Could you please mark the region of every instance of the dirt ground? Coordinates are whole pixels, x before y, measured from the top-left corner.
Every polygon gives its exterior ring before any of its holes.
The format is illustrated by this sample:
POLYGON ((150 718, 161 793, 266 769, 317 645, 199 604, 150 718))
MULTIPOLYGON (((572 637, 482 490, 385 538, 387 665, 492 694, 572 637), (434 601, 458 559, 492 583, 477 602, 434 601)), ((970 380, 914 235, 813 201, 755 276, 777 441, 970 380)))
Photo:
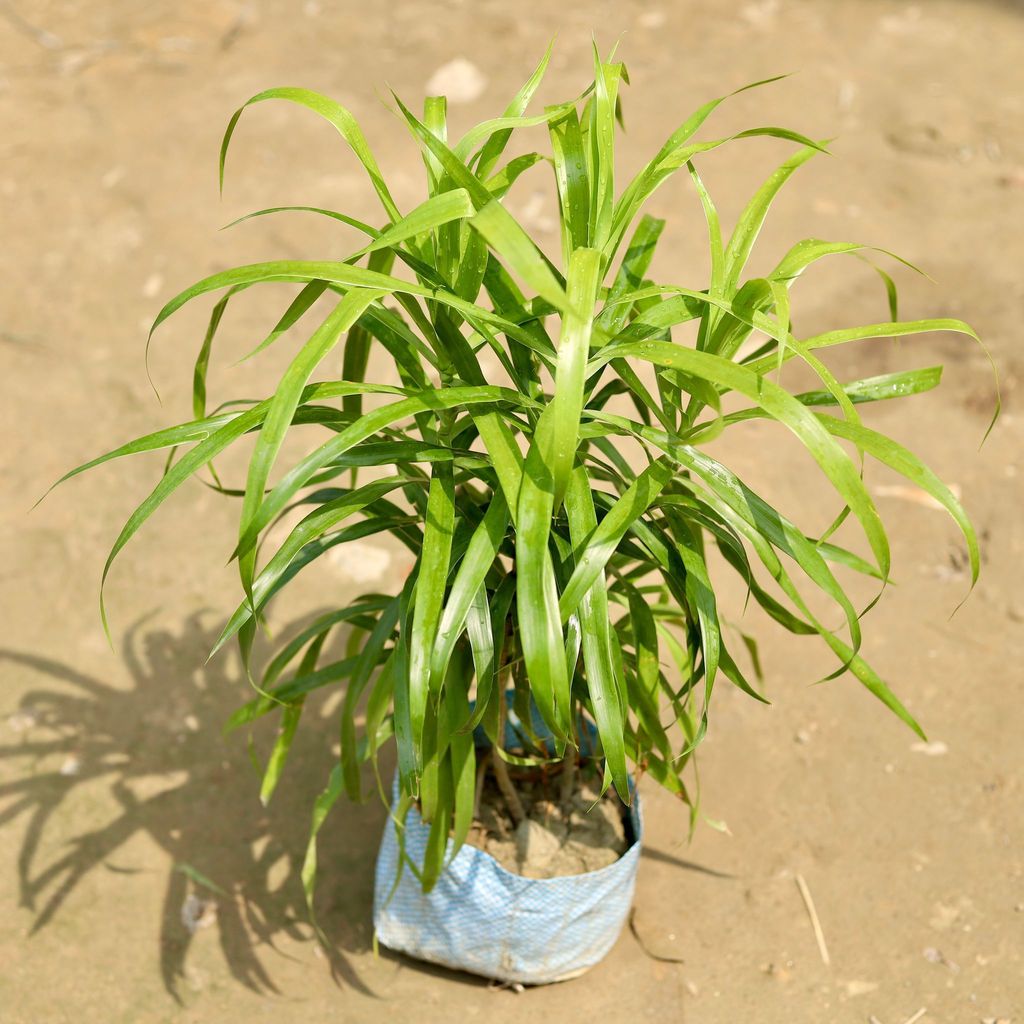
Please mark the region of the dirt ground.
MULTIPOLYGON (((3 369, 0 561, 0 1020, 7 1024, 312 1021, 591 1020, 602 1014, 676 1022, 966 1022, 1024 1019, 1024 832, 1020 692, 1024 639, 1020 313, 1024 299, 1024 6, 983 2, 819 0, 407 3, 3 0, 0 4, 0 359, 3 369), (332 229, 313 220, 261 221, 219 234, 215 228, 249 209, 298 202, 378 217, 355 163, 328 127, 301 111, 267 103, 243 120, 220 203, 214 164, 222 126, 242 99, 273 84, 306 85, 337 97, 360 118, 401 206, 419 200, 419 157, 384 103, 386 85, 415 100, 439 66, 462 56, 478 66, 477 95, 450 109, 457 127, 499 112, 557 31, 559 42, 542 101, 573 95, 587 79, 591 32, 606 46, 618 37, 634 83, 626 95, 629 171, 701 102, 752 80, 795 70, 791 79, 730 101, 711 131, 780 123, 835 141, 835 155, 804 167, 777 204, 759 244, 765 265, 799 237, 854 238, 895 250, 926 268, 934 284, 898 268, 904 316, 955 315, 971 320, 993 352, 1003 380, 1004 417, 979 453, 992 395, 983 355, 964 340, 938 334, 836 354, 841 378, 944 362, 940 391, 872 411, 868 420, 912 446, 961 491, 985 541, 982 583, 952 619, 967 583, 954 525, 877 470, 868 472, 893 535, 896 581, 866 622, 866 654, 925 724, 932 744, 926 748, 850 679, 810 688, 824 662, 806 641, 777 635, 751 612, 743 622, 761 638, 771 709, 722 686, 701 763, 705 811, 730 831, 701 826, 689 845, 682 810, 645 782, 647 837, 634 920, 606 961, 581 980, 518 994, 371 950, 371 877, 383 812, 376 803, 335 813, 323 831, 320 916, 336 952, 326 957, 310 936, 298 876, 311 802, 332 760, 331 699, 309 715, 285 782, 268 810, 261 809, 243 735, 222 739, 220 724, 247 692, 231 657, 203 660, 237 589, 229 567, 234 509, 197 485, 187 488, 140 535, 113 572, 109 595, 117 653, 105 646, 96 606, 97 577, 116 531, 159 472, 159 460, 118 464, 62 488, 31 514, 27 507, 61 471, 124 439, 189 416, 190 369, 208 307, 186 310, 159 334, 152 365, 164 402, 155 402, 141 363, 145 329, 168 295, 213 269, 270 257, 342 255, 332 229), (796 878, 811 892, 832 963, 823 964, 796 878)), ((767 427, 752 426, 722 448, 722 458, 810 528, 831 519, 804 461, 767 427)), ((800 332, 884 318, 884 296, 867 268, 840 261, 800 283, 794 302, 800 332)), ((240 300, 227 319, 212 384, 217 394, 266 394, 275 360, 228 369, 279 311, 283 291, 240 300)), ((274 619, 279 629, 352 594, 361 576, 394 582, 408 567, 396 551, 373 549, 310 574, 274 619)), ((658 276, 701 288, 706 270, 700 209, 683 182, 659 192, 653 211, 671 216, 658 276)), ((786 148, 757 139, 708 157, 701 169, 728 222, 786 148)), ((538 168, 520 189, 515 209, 551 242, 556 238, 541 197, 549 183, 538 168)))

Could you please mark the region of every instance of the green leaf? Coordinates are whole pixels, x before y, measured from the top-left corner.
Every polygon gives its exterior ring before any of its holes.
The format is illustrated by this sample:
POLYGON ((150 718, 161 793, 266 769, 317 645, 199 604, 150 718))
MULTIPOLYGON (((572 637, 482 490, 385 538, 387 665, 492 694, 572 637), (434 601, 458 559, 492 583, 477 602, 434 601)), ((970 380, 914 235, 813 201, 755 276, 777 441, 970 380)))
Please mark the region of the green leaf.
MULTIPOLYGON (((315 369, 370 303, 383 293, 373 291, 353 291, 344 297, 288 366, 267 409, 249 464, 239 526, 240 539, 247 538, 254 518, 260 506, 271 469, 290 426, 304 388, 315 369)), ((243 548, 239 553, 239 568, 245 590, 250 590, 255 566, 255 552, 243 548)))
POLYGON ((575 567, 560 599, 560 612, 563 622, 576 609, 581 599, 603 573, 604 568, 623 537, 635 521, 643 515, 672 477, 674 470, 669 460, 659 459, 648 466, 624 492, 586 540, 585 544, 574 552, 575 567))
POLYGON ((734 289, 743 270, 772 201, 784 184, 797 169, 822 150, 820 144, 806 147, 790 158, 774 171, 750 201, 738 221, 724 253, 724 288, 728 291, 734 289))
MULTIPOLYGON (((293 466, 278 482, 265 498, 251 521, 249 530, 239 543, 238 552, 250 550, 259 534, 290 502, 298 490, 309 482, 318 472, 357 445, 389 426, 422 412, 434 412, 477 405, 489 405, 504 401, 520 402, 520 396, 505 388, 483 386, 470 388, 454 387, 439 391, 421 392, 410 397, 370 411, 339 432, 293 466)), ((354 394, 358 386, 352 385, 354 394)))
POLYGON ((315 922, 314 897, 318 864, 317 851, 317 837, 328 814, 343 792, 343 783, 340 765, 334 765, 327 785, 317 798, 314 806, 306 851, 301 871, 301 877, 308 910, 315 922))
MULTIPOLYGON (((544 56, 524 85, 505 109, 503 117, 510 118, 522 115, 540 84, 549 64, 554 44, 553 40, 548 46, 544 56)), ((476 172, 479 177, 483 178, 490 174, 501 155, 512 133, 511 128, 492 133, 484 145, 476 162, 476 172)))
POLYGON ((311 641, 326 635, 337 625, 364 617, 372 617, 386 607, 389 602, 387 598, 364 595, 360 600, 340 609, 336 609, 317 618, 309 625, 283 646, 266 667, 260 681, 260 689, 265 691, 275 684, 287 666, 311 641))
POLYGON ((659 365, 675 368, 742 394, 759 405, 770 416, 788 428, 798 437, 849 506, 861 525, 883 575, 887 575, 890 565, 888 542, 876 509, 860 478, 856 468, 847 455, 831 438, 814 416, 800 403, 783 389, 748 369, 711 354, 687 349, 660 342, 646 341, 641 343, 608 346, 599 353, 603 360, 617 355, 634 356, 659 365))
MULTIPOLYGON (((291 703, 284 705, 277 738, 264 773, 260 793, 260 800, 264 807, 268 805, 280 779, 298 727, 304 705, 304 696, 291 703)), ((321 634, 310 646, 304 656, 298 672, 298 676, 306 676, 315 671, 317 661, 327 634, 321 634)))
POLYGON ((462 727, 469 717, 470 709, 467 694, 468 680, 454 679, 445 685, 445 704, 449 737, 451 771, 454 797, 450 858, 453 859, 466 840, 473 822, 475 806, 476 776, 476 760, 474 739, 471 733, 462 731, 462 727))
POLYGON ((355 119, 347 109, 330 99, 312 91, 299 88, 272 88, 259 93, 248 100, 232 115, 221 144, 219 167, 220 186, 223 191, 224 172, 226 157, 237 122, 246 108, 256 103, 272 99, 279 99, 305 106, 330 122, 349 146, 366 171, 377 194, 389 217, 393 222, 399 220, 401 216, 392 198, 378 166, 355 119))
MULTIPOLYGON (((774 197, 797 168, 825 147, 794 130, 767 124, 704 140, 697 136, 724 96, 686 117, 655 154, 624 154, 637 173, 616 193, 615 132, 621 125, 625 65, 593 49, 592 82, 581 92, 530 113, 552 50, 499 114, 451 135, 445 98, 427 97, 420 119, 398 100, 398 112, 422 156, 424 189, 402 214, 358 125, 345 107, 306 89, 270 89, 232 116, 221 149, 221 170, 242 109, 271 98, 307 107, 335 126, 365 171, 386 215, 378 225, 316 206, 271 207, 233 222, 300 210, 319 216, 331 239, 325 259, 277 259, 214 272, 169 299, 153 328, 200 295, 214 303, 192 372, 192 420, 138 437, 70 471, 63 479, 128 455, 162 451, 159 479, 118 534, 102 576, 146 520, 192 476, 218 496, 237 500, 240 598, 216 645, 236 637, 255 694, 228 719, 228 730, 280 714, 260 793, 269 801, 295 748, 307 696, 332 688, 340 746, 338 762, 315 806, 302 883, 312 910, 317 831, 339 795, 362 800, 365 763, 387 804, 384 749, 394 743, 400 795, 392 814, 402 861, 429 891, 469 835, 478 791, 474 730, 481 726, 500 758, 524 771, 549 770, 596 727, 605 783, 628 801, 630 764, 689 805, 691 830, 699 817, 699 780, 683 779, 711 724, 711 697, 720 677, 760 702, 760 638, 735 628, 724 594, 758 605, 779 627, 827 647, 833 659, 823 683, 847 672, 920 735, 920 725, 861 655, 861 618, 890 582, 888 540, 866 484, 866 460, 878 460, 946 507, 966 539, 973 583, 980 566, 979 540, 956 496, 914 454, 859 420, 860 405, 923 393, 939 384, 941 368, 903 369, 843 382, 829 364, 831 347, 936 330, 976 336, 960 319, 899 320, 896 282, 873 260, 894 255, 864 244, 805 238, 790 247, 764 278, 746 270, 774 197), (269 608, 309 566, 370 536, 399 542, 400 593, 344 595, 256 657, 257 632, 269 608), (751 419, 770 420, 796 436, 838 499, 820 522, 805 501, 791 519, 711 454, 718 436, 751 419), (261 400, 231 394, 209 412, 214 343, 229 302, 256 284, 294 284, 250 357, 256 357, 315 313, 319 317, 272 375, 273 393, 261 400), (870 262, 886 292, 890 320, 798 337, 792 288, 810 266, 833 254, 870 262), (642 212, 656 189, 684 168, 702 207, 709 257, 703 279, 667 285, 650 280, 664 221, 642 212), (793 142, 798 150, 755 192, 728 238, 699 170, 705 154, 754 137, 793 142), (523 172, 550 163, 561 224, 562 261, 552 263, 550 240, 516 219, 502 201, 523 172), (413 805, 430 828, 422 864, 411 861, 403 827, 413 805), (878 595, 858 613, 836 566, 874 581, 878 595), (863 555, 831 540, 849 518, 868 539, 863 555), (509 686, 518 722, 509 743, 501 722, 509 686), (750 658, 734 659, 723 623, 734 629, 750 658), (218 474, 247 458, 245 486, 218 474), (345 656, 320 663, 341 632, 345 656), (736 573, 736 589, 719 586, 718 568, 736 573), (808 375, 784 371, 794 357, 814 374, 808 375)), ((770 434, 756 436, 757 456, 767 466, 777 454, 770 434)))
POLYGON ((567 264, 574 249, 588 246, 590 225, 590 185, 587 173, 587 163, 578 115, 574 107, 570 107, 564 114, 549 124, 563 235, 563 256, 567 264))
POLYGON ((486 240, 495 251, 504 258, 510 269, 541 297, 559 308, 565 307, 566 299, 563 289, 546 262, 541 256, 536 245, 502 205, 495 200, 491 200, 471 218, 470 223, 486 240))
POLYGON ((629 292, 638 290, 642 285, 654 254, 655 248, 665 225, 665 221, 645 214, 635 230, 608 296, 608 302, 599 319, 601 329, 609 335, 615 335, 625 327, 634 304, 624 298, 629 292))
POLYGON ((454 221, 472 216, 476 210, 468 192, 462 188, 432 196, 419 205, 406 216, 384 231, 374 240, 357 253, 354 258, 385 248, 396 248, 401 243, 454 221))
POLYGON ((454 482, 450 464, 440 463, 434 466, 425 517, 424 541, 416 590, 411 635, 409 639, 409 675, 410 715, 414 739, 419 739, 423 732, 428 698, 431 691, 431 660, 436 644, 450 563, 454 522, 454 482))
MULTIPOLYGON (((321 296, 328 289, 325 281, 309 281, 300 291, 270 332, 259 344, 239 362, 247 361, 257 355, 276 342, 281 335, 295 324, 321 296)), ((233 290, 228 291, 229 296, 233 290)))
POLYGON ((436 639, 432 649, 430 664, 431 691, 436 691, 444 677, 455 645, 464 628, 471 607, 481 591, 486 575, 493 565, 505 536, 509 520, 508 508, 502 494, 498 492, 493 497, 485 514, 476 528, 463 556, 453 582, 437 630, 436 639))
POLYGON ((945 507, 960 529, 967 544, 971 569, 971 585, 977 581, 980 568, 980 553, 976 534, 963 508, 952 492, 924 463, 905 448, 889 438, 864 426, 825 415, 819 413, 819 420, 833 435, 852 441, 860 448, 899 473, 924 491, 945 507))
POLYGON ((569 703, 570 689, 564 654, 564 642, 558 604, 559 598, 548 542, 554 508, 554 481, 536 444, 527 456, 519 496, 515 546, 517 579, 516 598, 521 647, 532 693, 541 716, 558 741, 563 742, 569 738, 571 723, 569 703))
MULTIPOLYGON (((622 672, 621 657, 613 647, 614 638, 609 619, 606 583, 602 569, 579 603, 579 615, 582 637, 582 650, 588 689, 601 742, 610 775, 621 800, 627 804, 631 802, 625 759, 624 729, 625 680, 622 672)), ((571 477, 566 508, 574 547, 581 548, 597 524, 589 481, 584 467, 576 467, 571 477)))
MULTIPOLYGON (((358 762, 358 750, 355 719, 357 706, 374 669, 380 664, 385 646, 392 637, 400 614, 400 598, 393 598, 384 609, 356 659, 345 694, 340 717, 340 761, 346 792, 350 799, 358 801, 361 795, 358 762)), ((374 716, 379 726, 382 714, 379 709, 374 716)), ((375 735, 375 727, 367 735, 375 735)), ((367 713, 368 723, 371 717, 369 709, 367 713)))
POLYGON ((594 100, 590 108, 591 121, 588 136, 588 154, 590 189, 590 245, 602 251, 607 244, 612 230, 614 186, 614 136, 619 83, 624 75, 624 65, 602 62, 595 43, 593 49, 595 76, 594 100))
POLYGON ((551 404, 542 416, 537 428, 535 445, 551 477, 555 509, 561 502, 576 453, 585 377, 600 270, 600 255, 594 249, 576 249, 570 261, 567 285, 568 308, 564 317, 562 334, 559 342, 554 394, 551 404))

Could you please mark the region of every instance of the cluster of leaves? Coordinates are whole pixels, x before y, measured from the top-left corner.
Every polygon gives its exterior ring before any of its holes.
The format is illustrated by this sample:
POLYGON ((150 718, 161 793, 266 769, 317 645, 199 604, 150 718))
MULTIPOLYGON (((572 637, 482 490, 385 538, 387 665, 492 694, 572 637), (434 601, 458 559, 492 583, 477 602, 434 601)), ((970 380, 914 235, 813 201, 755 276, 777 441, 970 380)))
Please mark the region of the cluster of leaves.
MULTIPOLYGON (((73 472, 128 454, 171 448, 164 475, 118 536, 105 568, 171 492, 247 435, 254 435, 235 550, 244 596, 216 645, 237 637, 247 667, 261 611, 307 564, 346 541, 386 532, 410 549, 416 566, 398 594, 369 594, 316 620, 270 660, 253 699, 231 721, 236 726, 277 710, 283 721, 262 785, 264 800, 273 793, 309 692, 343 682, 340 761, 315 810, 313 836, 338 796, 361 797, 360 767, 394 739, 400 775, 399 819, 414 801, 433 829, 426 862, 414 866, 427 888, 466 837, 473 816, 477 727, 510 763, 559 758, 578 746, 581 720, 596 725, 607 781, 628 802, 630 763, 689 802, 683 771, 707 728, 710 699, 719 675, 761 700, 725 645, 707 557, 713 546, 768 615, 793 633, 820 637, 847 671, 916 730, 910 714, 860 655, 860 615, 833 572, 835 565, 886 583, 891 563, 886 534, 861 474, 865 455, 886 464, 945 505, 966 539, 973 579, 979 563, 976 537, 956 497, 914 454, 860 422, 857 405, 924 392, 939 382, 938 366, 841 383, 818 357, 821 350, 852 342, 934 331, 974 332, 958 319, 898 322, 890 278, 891 320, 797 339, 792 330, 789 292, 806 267, 828 255, 864 253, 861 245, 807 239, 793 246, 766 277, 744 278, 745 266, 771 202, 787 179, 825 146, 796 132, 768 125, 703 142, 693 137, 724 98, 708 102, 683 122, 620 192, 614 181, 614 141, 626 68, 595 53, 594 80, 576 99, 526 115, 551 51, 501 115, 449 140, 444 98, 428 98, 421 118, 397 104, 424 157, 428 197, 410 213, 399 210, 352 114, 323 96, 298 88, 268 89, 244 106, 277 98, 309 108, 334 126, 362 165, 387 217, 381 230, 330 209, 288 208, 313 212, 363 232, 367 243, 343 260, 265 262, 214 274, 180 293, 160 311, 155 328, 191 299, 222 290, 195 368, 194 420, 133 441, 73 472), (333 303, 266 399, 206 409, 206 376, 214 337, 227 301, 242 290, 271 281, 302 285, 257 353, 306 316, 323 295, 333 303), (722 431, 757 416, 791 430, 834 488, 843 510, 824 536, 810 537, 704 449, 722 431), (658 187, 679 170, 690 177, 704 212, 710 249, 711 281, 697 289, 658 284, 647 276, 663 224, 641 210, 658 187), (695 163, 712 149, 761 135, 791 141, 799 148, 757 191, 727 238, 695 163), (553 170, 561 222, 561 264, 549 259, 501 201, 518 177, 539 163, 553 170), (551 740, 505 751, 501 726, 506 685, 511 685, 522 723, 536 709, 551 740), (274 473, 283 441, 299 427, 327 435, 285 472, 274 473), (794 358, 820 379, 820 389, 793 395, 771 377, 794 358), (266 561, 258 557, 269 527, 298 505, 310 509, 266 561), (504 158, 513 131, 545 126, 550 150, 504 158), (814 588, 841 610, 846 626, 838 633, 812 611, 800 587, 814 588), (861 526, 871 560, 828 540, 848 517, 861 526), (325 640, 344 623, 357 639, 341 661, 319 664, 325 640), (392 386, 364 380, 372 351, 390 357, 401 383, 392 386), (313 379, 340 349, 341 378, 313 379), (361 467, 389 467, 360 484, 361 467)), ((243 106, 229 123, 220 155, 223 161, 243 106)), ((305 876, 312 884, 316 842, 311 841, 305 876)))

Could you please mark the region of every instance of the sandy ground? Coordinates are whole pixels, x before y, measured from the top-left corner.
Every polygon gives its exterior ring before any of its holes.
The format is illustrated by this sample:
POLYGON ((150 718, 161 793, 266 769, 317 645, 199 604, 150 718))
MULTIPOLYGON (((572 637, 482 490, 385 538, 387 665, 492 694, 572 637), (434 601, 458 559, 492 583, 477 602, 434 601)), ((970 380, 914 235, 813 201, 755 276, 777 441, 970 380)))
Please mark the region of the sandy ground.
MULTIPOLYGON (((748 3, 396 3, 6 0, 0 4, 0 353, 2 381, 0 767, 0 1019, 6 1024, 311 1021, 588 1020, 606 1012, 673 1022, 971 1022, 1024 1019, 1024 836, 1020 704, 1024 626, 1020 392, 1024 171, 1024 8, 992 3, 754 0, 748 3), (979 454, 992 395, 983 356, 967 343, 941 334, 839 354, 832 364, 847 377, 944 362, 941 391, 871 412, 869 421, 912 445, 961 490, 985 540, 984 581, 952 620, 967 583, 953 525, 869 470, 893 534, 897 583, 868 619, 867 653, 929 729, 929 752, 850 680, 809 688, 824 662, 805 642, 777 636, 750 612, 744 624, 762 637, 771 710, 722 688, 701 763, 706 811, 732 833, 702 827, 689 845, 680 809, 647 787, 648 838, 637 888, 636 929, 654 960, 630 931, 586 979, 517 995, 370 950, 371 873, 383 812, 375 803, 334 815, 323 832, 321 916, 337 954, 322 956, 305 921, 298 871, 310 805, 332 757, 331 701, 309 716, 289 774, 270 810, 260 809, 243 736, 221 739, 220 724, 246 691, 230 656, 204 667, 205 652, 236 592, 229 568, 233 509, 193 485, 144 531, 114 573, 109 595, 117 653, 106 648, 96 612, 97 575, 118 527, 160 471, 154 460, 114 466, 62 489, 31 515, 26 508, 62 470, 128 437, 188 416, 188 378, 206 309, 187 310, 161 333, 152 364, 165 404, 154 402, 142 365, 144 327, 171 292, 215 268, 280 255, 325 257, 350 244, 316 221, 259 222, 219 235, 214 228, 250 208, 302 202, 378 217, 355 164, 327 127, 299 111, 266 104, 242 123, 223 204, 216 197, 215 156, 221 130, 238 102, 272 84, 304 84, 336 96, 361 119, 401 205, 418 200, 420 162, 383 102, 385 82, 412 99, 445 61, 468 56, 482 72, 482 94, 451 109, 458 126, 498 112, 557 30, 561 41, 543 100, 563 99, 585 82, 591 30, 606 44, 619 35, 632 76, 624 168, 634 167, 698 103, 751 80, 790 70, 800 74, 723 108, 717 131, 770 122, 837 139, 834 158, 811 162, 780 201, 760 242, 763 264, 805 235, 873 241, 925 266, 936 284, 899 270, 905 315, 958 314, 976 325, 1001 367, 1006 415, 979 454), (806 879, 832 957, 823 965, 795 878, 806 879)), ((811 527, 831 518, 806 463, 769 428, 755 426, 732 440, 722 457, 811 527)), ((883 318, 883 298, 869 271, 850 262, 822 269, 796 295, 800 331, 883 318)), ((240 301, 228 318, 213 383, 216 394, 264 394, 279 363, 227 369, 280 309, 280 291, 240 301)), ((674 217, 658 267, 661 277, 703 286, 705 265, 699 207, 682 182, 660 192, 653 210, 674 217)), ((393 581, 408 567, 390 550, 322 567, 275 616, 279 629, 354 592, 359 566, 393 581)), ((726 219, 732 217, 784 148, 755 140, 701 165, 726 219)), ((538 171, 520 191, 517 210, 554 243, 539 195, 549 184, 538 171)))

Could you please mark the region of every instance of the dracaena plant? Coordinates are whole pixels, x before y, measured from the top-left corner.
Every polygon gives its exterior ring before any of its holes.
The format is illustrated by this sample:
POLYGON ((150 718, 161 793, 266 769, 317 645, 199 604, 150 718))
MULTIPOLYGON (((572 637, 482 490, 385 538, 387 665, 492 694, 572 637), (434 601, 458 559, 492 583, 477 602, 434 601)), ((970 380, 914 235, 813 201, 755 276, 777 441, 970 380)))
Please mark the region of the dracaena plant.
POLYGON ((713 689, 720 678, 762 700, 725 643, 714 580, 718 572, 736 571, 750 597, 787 631, 819 638, 835 656, 835 675, 847 672, 917 732, 917 722, 861 656, 861 615, 838 577, 861 573, 883 589, 890 571, 890 545, 862 474, 865 460, 883 462, 942 503, 964 534, 973 580, 980 564, 975 533, 955 496, 915 455, 861 421, 859 405, 925 392, 940 382, 938 366, 840 382, 822 359, 833 346, 933 331, 974 332, 959 319, 897 320, 893 281, 879 268, 889 296, 889 319, 803 337, 796 334, 790 296, 805 268, 829 255, 882 253, 862 245, 807 239, 796 243, 765 276, 746 276, 748 258, 773 198, 790 176, 826 146, 794 131, 765 126, 699 142, 694 138, 725 96, 692 113, 623 188, 615 179, 614 146, 626 67, 595 55, 593 82, 573 100, 526 114, 547 65, 547 56, 500 116, 449 138, 444 98, 427 98, 421 118, 395 99, 425 164, 426 198, 412 210, 399 209, 353 115, 329 98, 298 88, 275 88, 255 96, 232 117, 222 145, 221 169, 240 115, 250 104, 280 99, 312 110, 335 127, 365 171, 385 215, 381 229, 329 209, 299 208, 367 236, 345 259, 283 260, 239 267, 209 276, 166 303, 153 327, 195 298, 221 292, 195 366, 194 420, 132 441, 73 472, 129 454, 171 448, 162 477, 121 530, 103 572, 148 517, 184 482, 197 474, 241 503, 236 557, 243 595, 216 646, 236 637, 258 693, 231 721, 235 726, 278 713, 282 724, 262 782, 264 800, 274 791, 310 692, 341 685, 340 759, 316 806, 305 877, 312 886, 316 830, 339 795, 361 798, 361 767, 394 741, 400 780, 399 818, 414 802, 433 830, 425 864, 415 866, 427 888, 443 868, 447 840, 463 844, 473 819, 479 728, 492 743, 496 768, 559 760, 570 770, 584 730, 596 731, 604 784, 630 800, 629 773, 644 773, 693 806, 686 768, 706 732, 713 689), (255 672, 250 661, 262 611, 304 567, 340 544, 379 533, 396 537, 415 557, 414 567, 398 594, 369 593, 317 619, 255 672), (285 283, 299 289, 257 352, 277 342, 287 329, 317 319, 269 397, 206 408, 207 367, 225 303, 249 286, 285 283), (836 520, 822 535, 811 535, 708 452, 707 442, 755 417, 793 433, 836 493, 836 520), (710 251, 710 277, 679 287, 648 276, 663 222, 642 212, 656 188, 677 172, 689 178, 710 251), (795 153, 768 176, 727 236, 697 168, 705 153, 766 136, 793 142, 795 153), (502 201, 520 174, 551 175, 560 215, 561 252, 546 253, 502 201), (222 483, 213 466, 219 454, 239 443, 252 446, 244 485, 222 483), (818 379, 816 389, 793 394, 777 371, 796 359, 818 379), (348 658, 320 663, 327 639, 343 625, 354 632, 348 658), (524 128, 546 139, 544 150, 505 158, 509 137, 524 128), (275 550, 260 546, 278 519, 294 509, 308 510, 275 550), (828 539, 845 519, 858 525, 867 546, 861 555, 828 539), (514 692, 523 742, 505 750, 505 695, 514 692), (289 466, 279 458, 286 436, 301 438, 309 453, 289 466), (370 383, 367 367, 392 363, 400 384, 370 383), (822 596, 842 613, 842 630, 820 611, 822 596), (532 707, 548 739, 532 735, 532 707))

